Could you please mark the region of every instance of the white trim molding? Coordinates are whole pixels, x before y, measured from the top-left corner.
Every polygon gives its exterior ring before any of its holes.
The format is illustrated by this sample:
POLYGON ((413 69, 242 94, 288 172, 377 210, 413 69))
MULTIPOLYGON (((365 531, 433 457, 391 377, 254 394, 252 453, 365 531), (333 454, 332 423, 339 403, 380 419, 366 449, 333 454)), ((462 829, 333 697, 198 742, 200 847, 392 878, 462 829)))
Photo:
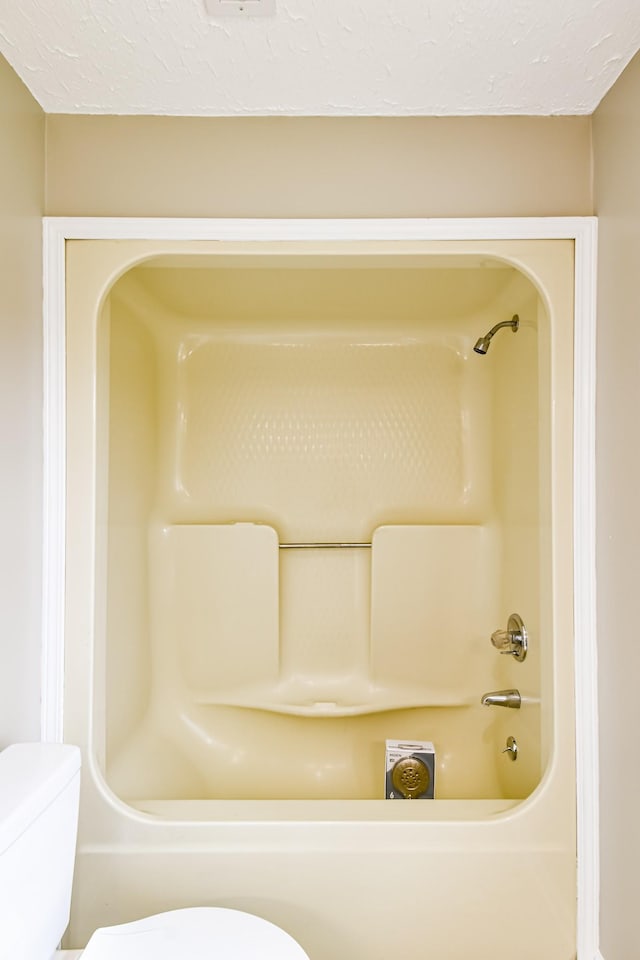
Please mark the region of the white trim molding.
POLYGON ((577 955, 579 960, 599 957, 599 749, 596 608, 596 495, 595 484, 596 316, 597 228, 594 222, 591 230, 585 230, 575 249, 574 419, 574 626, 575 648, 576 741, 578 887, 577 955))
POLYGON ((66 509, 65 484, 66 427, 65 298, 65 232, 44 221, 43 280, 43 568, 41 686, 41 739, 58 743, 62 738, 64 664, 65 549, 66 509))
POLYGON ((65 246, 67 240, 91 239, 146 240, 322 241, 503 240, 569 239, 575 242, 574 439, 574 613, 576 648, 576 712, 578 895, 577 957, 581 960, 602 960, 599 948, 598 748, 597 666, 595 588, 595 412, 596 249, 597 225, 595 218, 546 218, 423 220, 280 220, 80 218, 45 218, 44 225, 44 442, 42 685, 42 740, 62 740, 64 673, 65 523, 65 246))

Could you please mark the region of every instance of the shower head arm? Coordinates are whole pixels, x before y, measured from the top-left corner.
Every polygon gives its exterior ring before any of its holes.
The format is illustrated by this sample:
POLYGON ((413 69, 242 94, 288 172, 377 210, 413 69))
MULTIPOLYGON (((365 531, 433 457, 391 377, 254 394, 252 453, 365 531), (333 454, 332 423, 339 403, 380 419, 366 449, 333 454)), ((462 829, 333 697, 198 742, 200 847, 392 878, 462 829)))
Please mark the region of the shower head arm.
POLYGON ((473 349, 477 353, 483 355, 487 353, 492 339, 496 332, 503 327, 510 327, 514 334, 519 328, 519 316, 516 314, 508 321, 499 322, 492 327, 488 333, 477 341, 473 349))
POLYGON ((511 327, 513 333, 517 332, 519 325, 519 319, 518 315, 514 315, 511 320, 497 323, 492 327, 486 336, 487 341, 491 339, 499 329, 506 327, 511 327))

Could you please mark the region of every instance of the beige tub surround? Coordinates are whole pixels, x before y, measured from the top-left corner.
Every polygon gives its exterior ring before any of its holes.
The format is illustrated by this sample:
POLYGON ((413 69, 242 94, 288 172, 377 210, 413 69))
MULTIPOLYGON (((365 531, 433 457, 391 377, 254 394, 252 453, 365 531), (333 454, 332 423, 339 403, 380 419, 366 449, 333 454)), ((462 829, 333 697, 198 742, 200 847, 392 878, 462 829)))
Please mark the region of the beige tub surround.
POLYGON ((431 949, 454 958, 489 957, 518 941, 523 957, 568 960, 575 952, 575 860, 571 481, 573 246, 559 241, 250 242, 79 241, 68 244, 67 381, 68 411, 67 633, 65 737, 84 744, 87 769, 70 946, 81 946, 90 927, 189 903, 244 904, 286 926, 315 958, 382 957, 415 941, 417 922, 371 924, 371 905, 396 916, 409 886, 419 888, 429 911, 431 949), (384 801, 385 739, 431 740, 436 750, 435 801, 384 801), (493 648, 490 637, 517 611, 526 623, 530 646, 524 663, 493 648), (499 332, 484 357, 472 350, 479 337, 516 313, 520 328, 499 332), (520 710, 481 705, 484 693, 517 688, 520 710), (502 915, 504 882, 523 893, 517 918, 502 915), (100 903, 102 884, 118 891, 100 918, 84 890, 100 903), (464 929, 450 920, 460 896, 471 907, 464 929), (504 752, 511 737, 518 743, 517 762, 504 752))

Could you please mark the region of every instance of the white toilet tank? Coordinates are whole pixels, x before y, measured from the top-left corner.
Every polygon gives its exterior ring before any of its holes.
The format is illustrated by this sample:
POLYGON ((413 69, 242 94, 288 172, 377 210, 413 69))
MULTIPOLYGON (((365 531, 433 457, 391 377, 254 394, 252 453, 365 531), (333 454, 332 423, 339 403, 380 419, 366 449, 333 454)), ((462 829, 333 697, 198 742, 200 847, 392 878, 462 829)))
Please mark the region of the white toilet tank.
POLYGON ((80 774, 80 753, 77 747, 58 744, 21 744, 11 746, 0 753, 0 925, 1 955, 12 960, 51 960, 69 920, 78 813, 80 774))

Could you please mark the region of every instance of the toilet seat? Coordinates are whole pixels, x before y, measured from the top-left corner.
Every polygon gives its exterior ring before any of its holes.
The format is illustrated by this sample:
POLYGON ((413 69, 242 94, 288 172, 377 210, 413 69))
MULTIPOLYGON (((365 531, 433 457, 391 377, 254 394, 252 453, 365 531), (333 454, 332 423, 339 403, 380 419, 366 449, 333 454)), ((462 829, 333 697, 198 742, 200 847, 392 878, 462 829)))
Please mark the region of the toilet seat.
POLYGON ((270 922, 239 910, 211 907, 197 907, 176 910, 158 914, 133 922, 99 929, 94 933, 82 955, 82 960, 309 960, 307 955, 293 938, 270 922))

